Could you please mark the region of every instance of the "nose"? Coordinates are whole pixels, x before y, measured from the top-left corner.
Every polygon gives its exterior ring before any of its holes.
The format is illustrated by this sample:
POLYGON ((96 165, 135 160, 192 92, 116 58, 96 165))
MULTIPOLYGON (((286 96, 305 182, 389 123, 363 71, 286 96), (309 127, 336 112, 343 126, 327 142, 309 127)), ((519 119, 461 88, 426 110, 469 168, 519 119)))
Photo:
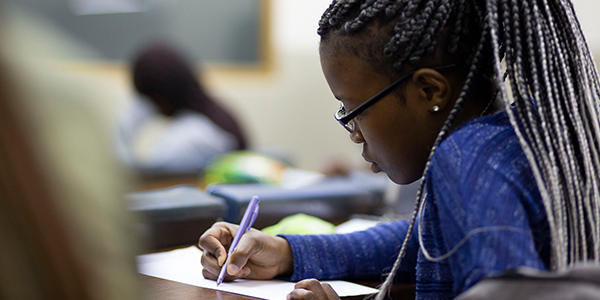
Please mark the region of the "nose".
POLYGON ((357 126, 353 132, 351 134, 350 132, 350 137, 351 141, 358 144, 363 143, 364 143, 364 138, 363 138, 361 130, 357 126))

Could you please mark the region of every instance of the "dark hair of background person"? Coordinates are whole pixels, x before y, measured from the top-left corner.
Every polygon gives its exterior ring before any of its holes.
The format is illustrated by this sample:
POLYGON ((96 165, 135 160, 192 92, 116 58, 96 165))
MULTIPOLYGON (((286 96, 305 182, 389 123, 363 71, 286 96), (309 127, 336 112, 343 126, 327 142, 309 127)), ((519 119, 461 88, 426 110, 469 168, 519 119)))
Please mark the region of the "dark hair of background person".
POLYGON ((156 104, 164 115, 171 116, 183 109, 196 111, 208 117, 211 121, 224 130, 235 136, 238 143, 238 149, 246 149, 247 142, 242 130, 234 118, 227 111, 208 95, 199 83, 199 78, 192 66, 183 55, 173 47, 165 43, 152 43, 142 48, 133 61, 132 68, 134 86, 139 93, 146 96, 156 104))
MULTIPOLYGON (((37 282, 22 282, 26 289, 37 289, 43 298, 50 299, 84 300, 93 298, 89 277, 81 261, 76 258, 73 244, 68 235, 66 224, 60 213, 57 200, 51 191, 41 167, 38 155, 27 138, 23 124, 16 111, 10 85, 0 63, 0 154, 0 208, 6 217, 1 220, 2 226, 16 232, 21 244, 27 253, 21 254, 29 259, 28 270, 37 282)), ((8 291, 3 291, 0 284, 0 298, 7 296, 8 291)))

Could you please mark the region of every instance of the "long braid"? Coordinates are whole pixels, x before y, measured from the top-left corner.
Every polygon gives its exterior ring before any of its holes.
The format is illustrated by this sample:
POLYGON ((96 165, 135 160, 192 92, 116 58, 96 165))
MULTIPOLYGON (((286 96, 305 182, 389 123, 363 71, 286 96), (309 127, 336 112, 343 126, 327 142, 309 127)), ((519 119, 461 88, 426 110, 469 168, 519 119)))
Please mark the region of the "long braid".
MULTIPOLYGON (((536 44, 529 47, 530 57, 535 57, 534 48, 540 48, 539 64, 543 74, 543 79, 545 83, 549 88, 544 89, 546 99, 548 100, 550 106, 557 106, 561 105, 560 98, 568 99, 565 93, 552 93, 552 91, 561 91, 557 87, 556 69, 552 62, 547 60, 548 55, 560 55, 553 43, 549 43, 548 54, 546 50, 545 40, 550 38, 548 34, 550 27, 544 21, 544 24, 537 24, 535 31, 531 29, 530 22, 527 22, 527 28, 528 44, 536 44), (538 40, 532 40, 532 35, 534 31, 545 36, 538 44, 538 40)), ((558 141, 559 152, 567 152, 572 156, 574 150, 570 141, 565 140, 564 136, 554 134, 563 128, 565 131, 567 128, 565 113, 561 110, 554 110, 547 112, 538 110, 542 117, 551 112, 553 120, 558 120, 559 122, 547 124, 555 129, 546 133, 546 144, 550 145, 554 141, 558 141)), ((568 166, 565 171, 564 178, 567 182, 563 184, 575 187, 577 183, 573 182, 576 178, 576 169, 574 161, 564 162, 565 155, 560 155, 561 162, 568 166)), ((540 95, 537 71, 537 66, 532 59, 530 67, 534 81, 534 99, 545 99, 540 95)), ((574 188, 569 188, 568 192, 570 198, 582 198, 581 192, 574 188)), ((570 256, 580 260, 580 251, 575 251, 575 249, 571 249, 570 256)), ((541 18, 538 7, 533 7, 534 18, 541 18)), ((571 237, 577 236, 579 232, 572 226, 569 233, 571 237)), ((573 213, 580 209, 571 205, 570 212, 573 213)), ((584 244, 583 249, 587 248, 583 239, 584 244)), ((586 259, 585 252, 582 259, 586 259)), ((580 223, 584 225, 583 219, 580 223)), ((585 232, 585 228, 582 228, 583 232, 585 232)))
MULTIPOLYGON (((556 156, 552 147, 550 138, 552 137, 547 130, 548 124, 543 114, 538 114, 530 99, 534 98, 530 94, 526 77, 532 77, 526 75, 526 68, 523 63, 523 48, 525 45, 521 39, 522 34, 520 30, 520 3, 512 0, 510 4, 511 12, 505 16, 512 17, 513 24, 512 29, 512 43, 515 52, 511 55, 507 56, 507 65, 514 68, 511 73, 515 74, 512 81, 513 93, 516 97, 517 103, 517 110, 519 114, 519 119, 523 125, 528 140, 545 141, 540 143, 539 147, 533 147, 534 152, 536 157, 550 158, 549 164, 541 164, 540 168, 543 174, 552 174, 550 177, 550 192, 554 199, 560 199, 562 190, 560 188, 562 182, 557 174, 558 170, 553 166, 556 166, 556 156), (532 125, 541 121, 541 128, 532 125)), ((547 211, 547 213, 556 212, 555 218, 559 219, 564 223, 567 219, 567 207, 562 206, 558 211, 555 210, 547 211)), ((565 244, 568 238, 569 233, 558 226, 558 238, 561 240, 560 244, 565 244)), ((554 256, 553 259, 563 258, 567 255, 554 256)), ((527 24, 528 20, 523 20, 523 23, 527 24)), ((541 110, 541 104, 536 107, 541 110)))
MULTIPOLYGON (((537 68, 533 63, 529 67, 528 80, 517 80, 518 92, 533 91, 532 101, 536 105, 527 106, 527 99, 516 104, 525 104, 522 108, 524 112, 538 117, 519 120, 526 131, 543 132, 557 138, 553 140, 520 135, 517 121, 512 110, 508 111, 523 148, 531 165, 546 208, 552 236, 553 269, 563 268, 580 259, 599 259, 598 214, 600 195, 598 191, 598 144, 600 133, 598 129, 598 78, 586 44, 569 1, 544 1, 542 6, 532 1, 522 4, 524 11, 529 9, 531 13, 524 12, 530 27, 540 34, 529 37, 538 41, 529 44, 528 60, 538 59, 544 79, 535 84, 537 68), (548 55, 552 55, 554 59, 547 59, 548 55), (532 156, 531 149, 537 153, 532 156)), ((506 65, 521 68, 517 59, 507 55, 506 65)), ((489 1, 488 9, 493 10, 498 1, 489 1)), ((502 71, 497 55, 496 69, 497 75, 502 71)), ((504 90, 503 96, 508 107, 510 99, 504 90)), ((519 77, 511 72, 511 77, 519 77)))
MULTIPOLYGON (((341 0, 333 3, 320 20, 318 32, 324 41, 334 32, 342 32, 341 36, 351 36, 379 20, 378 30, 389 38, 379 51, 367 52, 386 58, 393 70, 400 70, 427 58, 442 45, 447 53, 457 53, 463 40, 468 45, 474 29, 480 38, 472 43, 471 54, 464 65, 470 66, 462 90, 432 147, 424 168, 423 179, 429 169, 432 156, 449 131, 470 92, 476 78, 487 75, 486 66, 490 66, 495 78, 499 94, 504 102, 509 119, 530 166, 545 208, 551 236, 551 269, 562 269, 579 260, 600 260, 600 86, 597 72, 570 0, 371 0, 358 5, 357 1, 341 0), (509 77, 505 86, 503 73, 509 77)), ((401 263, 418 216, 423 212, 426 198, 423 180, 419 188, 413 214, 398 256, 377 297, 382 300, 387 294, 401 263)), ((439 257, 432 257, 423 246, 420 225, 419 240, 422 252, 427 259, 437 261, 447 258, 455 249, 439 257)), ((366 41, 354 41, 363 47, 370 47, 366 41)))
MULTIPOLYGON (((578 202, 571 202, 573 213, 571 219, 578 223, 579 230, 576 230, 576 224, 570 226, 573 233, 572 238, 581 241, 581 249, 573 248, 571 250, 573 260, 588 260, 587 242, 586 221, 593 225, 593 220, 589 219, 586 220, 584 210, 584 203, 578 202)), ((573 187, 569 190, 575 192, 575 195, 569 195, 574 199, 581 199, 585 200, 588 196, 582 190, 577 188, 578 184, 578 175, 577 165, 575 159, 567 162, 573 174, 568 176, 567 179, 570 179, 569 185, 573 187)), ((581 122, 579 118, 579 113, 571 110, 569 106, 567 106, 567 111, 569 112, 566 117, 573 118, 578 125, 576 127, 580 127, 581 122)), ((567 139, 566 144, 566 149, 568 153, 568 157, 573 157, 577 154, 574 154, 576 150, 571 143, 567 139)), ((565 115, 562 110, 558 110, 562 127, 566 132, 569 123, 564 121, 566 120, 565 115)), ((563 53, 557 53, 559 59, 565 56, 563 53)), ((564 99, 573 99, 565 95, 564 94, 564 99)), ((559 99, 556 99, 555 105, 559 104, 559 99)), ((549 27, 553 34, 555 34, 553 28, 549 27)), ((535 16, 540 16, 536 9, 535 16)), ((553 88, 558 90, 556 84, 554 84, 553 88)), ((594 232, 596 228, 591 228, 592 232, 594 232)), ((570 71, 570 67, 564 69, 570 71)), ((556 61, 560 64, 560 59, 556 61)), ((588 209, 592 207, 586 205, 588 209)), ((551 111, 555 113, 556 109, 551 111)), ((575 107, 578 103, 574 103, 575 107)))
MULTIPOLYGON (((581 199, 583 196, 577 186, 578 182, 574 182, 577 178, 577 170, 575 161, 565 161, 565 157, 573 157, 574 153, 574 149, 571 142, 561 135, 552 134, 558 132, 562 129, 567 130, 568 126, 566 121, 566 117, 573 116, 573 113, 563 113, 563 110, 552 110, 548 112, 539 111, 543 115, 550 113, 552 114, 552 118, 559 121, 548 125, 553 126, 554 132, 550 132, 554 139, 545 141, 549 146, 554 141, 558 140, 558 151, 561 153, 567 152, 568 155, 559 155, 562 164, 566 166, 563 172, 563 184, 570 187, 567 191, 571 199, 581 199)), ((582 249, 586 249, 587 247, 585 238, 580 238, 585 235, 585 220, 577 220, 576 214, 582 211, 582 206, 571 201, 570 211, 571 219, 578 221, 581 225, 578 231, 575 226, 571 226, 570 230, 570 238, 582 241, 582 249)), ((556 70, 553 65, 548 63, 545 44, 543 38, 539 47, 540 51, 540 57, 542 66, 547 65, 548 68, 543 69, 546 85, 551 87, 558 92, 557 85, 549 82, 548 73, 554 74, 556 70)), ((557 93, 551 93, 551 89, 547 89, 546 99, 551 102, 548 106, 554 106, 561 105, 557 93)), ((581 251, 581 249, 571 248, 570 255, 574 260, 587 259, 587 251, 581 251)), ((545 28, 538 24, 538 30, 548 38, 548 24, 543 24, 545 28)), ((534 7, 533 13, 535 18, 541 17, 538 7, 534 7)), ((536 94, 535 99, 540 99, 542 102, 544 98, 536 94)), ((555 49, 554 44, 549 44, 549 50, 555 49)), ((532 46, 530 56, 535 58, 532 46)))
POLYGON ((585 72, 582 73, 584 79, 583 86, 586 101, 583 103, 587 110, 583 110, 582 116, 585 123, 583 127, 577 124, 580 136, 586 136, 590 139, 590 143, 586 138, 581 140, 581 148, 584 153, 582 162, 587 163, 586 175, 588 182, 592 185, 587 185, 586 194, 593 195, 586 199, 586 205, 595 217, 595 233, 592 237, 593 241, 594 257, 597 261, 600 256, 600 206, 597 201, 600 196, 598 173, 600 166, 598 165, 600 153, 600 129, 598 116, 600 111, 599 90, 599 86, 597 70, 589 52, 588 46, 583 36, 578 22, 574 16, 573 8, 570 2, 562 3, 567 9, 565 10, 570 17, 570 25, 574 27, 574 32, 578 42, 575 48, 580 51, 580 59, 575 61, 585 72), (581 60, 586 63, 581 65, 581 60), (591 109, 590 116, 587 112, 591 109))

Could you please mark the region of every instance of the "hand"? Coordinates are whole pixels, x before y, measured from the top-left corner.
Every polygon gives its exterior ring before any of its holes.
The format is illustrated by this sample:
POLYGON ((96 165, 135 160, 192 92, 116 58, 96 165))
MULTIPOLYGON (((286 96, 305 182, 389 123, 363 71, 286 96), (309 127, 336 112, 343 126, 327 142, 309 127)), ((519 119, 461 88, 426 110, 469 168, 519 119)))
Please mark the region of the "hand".
MULTIPOLYGON (((251 229, 241 237, 236 249, 232 254, 229 261, 224 281, 229 281, 240 278, 267 280, 279 275, 287 275, 293 272, 293 257, 288 242, 283 238, 269 235, 255 229, 251 229)), ((227 253, 239 226, 224 222, 217 222, 199 238, 199 246, 203 251, 201 262, 203 266, 203 276, 207 279, 216 280, 223 265, 227 258, 227 253)))
POLYGON ((341 299, 328 283, 321 283, 315 279, 307 279, 297 283, 294 290, 285 298, 288 300, 301 300, 299 299, 314 300, 339 299, 341 299))

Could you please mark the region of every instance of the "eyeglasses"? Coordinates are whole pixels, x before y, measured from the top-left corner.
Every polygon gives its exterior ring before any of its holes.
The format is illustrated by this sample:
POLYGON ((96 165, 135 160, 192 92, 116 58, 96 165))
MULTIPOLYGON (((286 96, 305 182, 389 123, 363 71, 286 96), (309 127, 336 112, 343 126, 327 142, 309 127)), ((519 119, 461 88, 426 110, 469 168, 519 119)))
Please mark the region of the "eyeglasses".
MULTIPOLYGON (((349 112, 347 112, 343 104, 340 105, 340 109, 334 114, 335 119, 347 130, 351 133, 355 132, 356 127, 356 123, 354 120, 357 116, 380 100, 386 96, 398 86, 402 82, 414 74, 417 71, 413 71, 403 76, 394 82, 360 105, 353 110, 349 112)), ((432 67, 431 69, 439 71, 450 69, 456 66, 453 64, 436 67, 432 67)))

